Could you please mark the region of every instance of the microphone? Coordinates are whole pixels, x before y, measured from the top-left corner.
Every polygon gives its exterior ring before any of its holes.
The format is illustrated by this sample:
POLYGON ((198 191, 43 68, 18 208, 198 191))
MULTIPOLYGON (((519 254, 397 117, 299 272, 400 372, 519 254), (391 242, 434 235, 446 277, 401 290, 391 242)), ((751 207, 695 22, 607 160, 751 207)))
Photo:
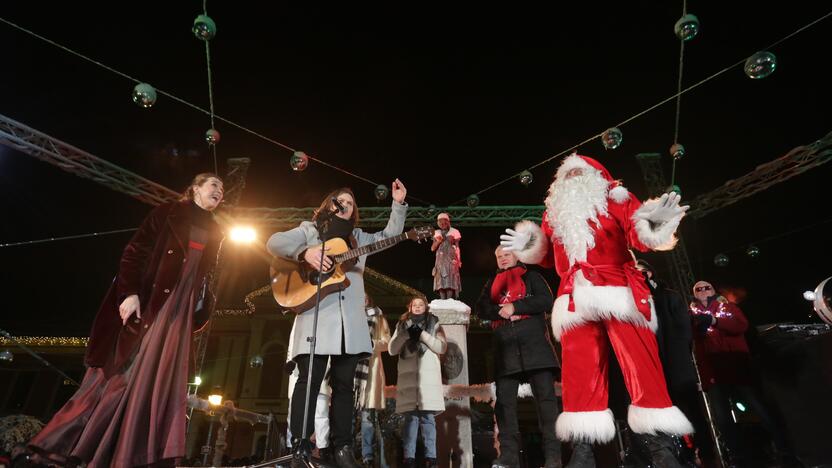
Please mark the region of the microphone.
POLYGON ((336 208, 340 213, 344 213, 347 209, 338 201, 336 197, 332 197, 331 200, 332 202, 336 208))

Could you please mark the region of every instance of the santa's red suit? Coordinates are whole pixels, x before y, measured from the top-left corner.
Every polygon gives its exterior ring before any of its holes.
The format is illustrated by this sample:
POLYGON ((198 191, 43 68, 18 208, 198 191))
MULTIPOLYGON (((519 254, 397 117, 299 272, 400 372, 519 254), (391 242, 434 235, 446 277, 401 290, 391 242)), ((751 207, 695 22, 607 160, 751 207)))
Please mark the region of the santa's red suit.
POLYGON ((512 245, 520 261, 555 267, 561 280, 552 315, 553 334, 562 344, 563 411, 557 422, 557 436, 563 440, 602 443, 612 440, 615 434, 613 416, 608 407, 608 347, 610 343, 619 361, 632 402, 628 414, 628 423, 635 433, 682 435, 694 432, 691 424, 679 409, 673 406, 668 395, 655 339, 656 317, 649 291, 642 275, 636 268, 629 249, 648 250, 667 250, 675 244, 674 233, 684 213, 675 195, 642 203, 611 177, 603 166, 593 159, 575 154, 564 160, 549 191, 541 228, 528 220, 519 223, 507 238, 528 240, 524 245, 512 245), (574 169, 581 169, 581 175, 570 182, 574 169))

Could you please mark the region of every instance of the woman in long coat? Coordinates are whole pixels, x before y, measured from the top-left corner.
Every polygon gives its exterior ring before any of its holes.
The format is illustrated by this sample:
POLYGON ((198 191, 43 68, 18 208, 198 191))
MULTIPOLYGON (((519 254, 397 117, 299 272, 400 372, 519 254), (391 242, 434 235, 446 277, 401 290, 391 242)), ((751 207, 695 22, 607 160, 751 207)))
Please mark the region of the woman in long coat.
MULTIPOLYGON (((361 255, 352 265, 342 264, 349 284, 343 289, 321 297, 311 379, 309 375, 309 338, 313 336, 314 307, 296 315, 292 339, 293 347, 288 351, 298 366, 299 376, 293 393, 290 424, 294 447, 305 446, 312 431, 311 424, 303 430, 304 403, 307 380, 311 380, 311 388, 318 389, 324 376, 326 361, 330 362, 330 385, 332 390, 331 411, 331 432, 336 461, 339 466, 358 467, 352 453, 353 410, 355 369, 359 359, 373 353, 364 307, 365 294, 363 278, 366 255, 361 255)), ((357 227, 358 211, 352 191, 346 188, 335 190, 326 197, 315 214, 314 221, 320 221, 329 216, 327 239, 340 238, 353 247, 364 246, 402 233, 406 215, 405 186, 397 178, 392 185, 392 205, 390 217, 384 231, 369 234, 357 227)), ((267 242, 267 248, 272 255, 288 260, 303 262, 310 269, 327 271, 332 265, 332 258, 326 257, 321 265, 321 242, 316 222, 307 221, 288 231, 275 233, 267 242)), ((315 401, 310 398, 308 413, 314 415, 315 401)))
POLYGON ((196 176, 180 201, 162 204, 149 214, 123 251, 117 275, 94 321, 85 360, 88 368, 78 391, 29 444, 30 448, 50 463, 73 465, 85 463, 89 467, 130 467, 173 462, 185 455, 186 386, 191 358, 191 333, 205 324, 210 313, 213 297, 208 288, 223 235, 211 213, 223 199, 223 183, 216 175, 205 173, 196 176))

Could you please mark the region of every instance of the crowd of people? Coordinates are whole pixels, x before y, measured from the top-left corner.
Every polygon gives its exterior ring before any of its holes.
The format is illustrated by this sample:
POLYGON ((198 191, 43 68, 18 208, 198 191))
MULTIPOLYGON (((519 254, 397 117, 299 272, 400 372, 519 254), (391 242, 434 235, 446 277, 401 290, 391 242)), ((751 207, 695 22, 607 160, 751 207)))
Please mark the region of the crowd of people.
MULTIPOLYGON (((613 440, 620 429, 609 406, 611 351, 622 376, 627 395, 626 423, 645 466, 684 467, 678 448, 687 445, 695 455, 690 461, 710 466, 716 456, 708 420, 701 411, 702 388, 712 409, 712 420, 728 462, 742 465, 744 452, 731 419, 731 400, 741 398, 759 415, 781 455, 790 450, 754 389, 749 350, 744 335, 749 323, 740 308, 719 295, 712 283, 701 280, 691 287, 694 300, 690 304, 660 281, 654 268, 633 253, 674 248, 676 230, 687 209, 675 192, 642 203, 593 158, 573 154, 562 162, 550 187, 541 224, 523 220, 503 235, 495 253, 497 269, 484 286, 473 311, 493 328, 496 431, 500 450, 491 467, 520 467, 522 444, 517 412, 518 385, 530 383, 538 416, 546 468, 563 467, 562 443, 569 443, 568 468, 595 466, 594 451, 613 440), (560 280, 555 294, 539 271, 553 268, 560 280), (558 378, 563 388, 560 405, 553 386, 558 378)), ((265 246, 273 256, 296 262, 319 281, 337 266, 348 281, 322 296, 317 306, 296 312, 287 356, 294 374, 288 424, 293 466, 301 466, 313 453, 313 433, 318 452, 340 467, 384 466, 416 467, 418 434, 422 436, 426 467, 437 467, 435 416, 445 410, 440 357, 448 349, 444 330, 425 297, 415 296, 392 328, 364 290, 365 254, 339 264, 327 252, 326 241, 340 239, 354 250, 403 233, 407 210, 405 186, 397 178, 392 184, 391 212, 385 229, 371 234, 361 229, 355 195, 346 187, 328 193, 310 221, 271 236, 265 246), (385 460, 378 415, 385 406, 383 353, 398 357, 396 412, 403 416, 401 460, 385 460), (361 461, 355 459, 354 420, 360 413, 361 461), (306 399, 307 387, 315 397, 306 399)), ((171 466, 185 455, 185 386, 192 357, 189 336, 206 322, 213 298, 210 286, 223 231, 211 213, 223 199, 223 182, 214 174, 199 174, 178 201, 155 208, 125 248, 115 280, 95 320, 86 359, 88 370, 78 391, 28 445, 34 461, 61 466, 171 466)), ((431 250, 436 252, 433 287, 441 300, 457 299, 460 289, 460 234, 446 213, 439 214, 431 250)))

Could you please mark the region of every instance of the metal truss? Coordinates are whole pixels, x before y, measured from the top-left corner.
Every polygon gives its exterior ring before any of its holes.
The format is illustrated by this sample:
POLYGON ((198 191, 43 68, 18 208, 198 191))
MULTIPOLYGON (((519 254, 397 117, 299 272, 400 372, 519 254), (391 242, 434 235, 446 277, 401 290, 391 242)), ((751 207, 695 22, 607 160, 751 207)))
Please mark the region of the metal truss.
MULTIPOLYGON (((681 234, 677 232, 678 241, 674 249, 669 252, 668 263, 670 270, 672 283, 677 291, 687 298, 691 287, 696 281, 681 234)), ((661 155, 657 153, 639 153, 636 157, 642 172, 650 196, 654 197, 666 191, 667 187, 661 165, 661 155)))
POLYGON ((75 175, 92 180, 98 183, 152 205, 157 205, 178 199, 180 194, 118 166, 40 132, 0 114, 0 143, 58 167, 75 175))
POLYGON ((227 173, 224 179, 224 184, 226 188, 223 200, 223 204, 232 208, 237 205, 244 189, 246 185, 246 177, 251 162, 250 158, 231 158, 227 160, 227 173))
MULTIPOLYGON (((442 212, 447 212, 452 220, 454 226, 461 227, 511 227, 515 222, 526 219, 540 223, 545 206, 540 205, 530 206, 481 206, 474 208, 466 206, 454 206, 443 208, 412 206, 408 208, 407 219, 408 224, 435 224, 436 215, 442 212)), ((300 222, 310 220, 313 214, 314 208, 238 208, 233 211, 234 220, 241 223, 247 223, 269 228, 280 229, 297 226, 300 222)), ((386 207, 359 208, 361 227, 385 227, 392 208, 386 207)))
POLYGON ((739 178, 727 182, 722 186, 693 200, 688 214, 696 218, 701 218, 712 212, 750 196, 832 160, 832 131, 820 139, 808 145, 795 148, 783 156, 773 161, 760 165, 751 172, 739 178))

